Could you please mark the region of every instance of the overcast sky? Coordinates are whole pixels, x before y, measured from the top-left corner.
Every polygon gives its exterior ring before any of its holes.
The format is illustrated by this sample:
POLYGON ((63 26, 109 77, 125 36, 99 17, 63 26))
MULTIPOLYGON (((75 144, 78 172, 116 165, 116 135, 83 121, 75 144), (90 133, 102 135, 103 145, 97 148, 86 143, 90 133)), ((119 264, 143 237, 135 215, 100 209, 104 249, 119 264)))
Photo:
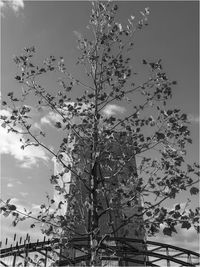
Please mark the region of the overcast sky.
MULTIPOLYGON (((192 136, 194 141, 188 152, 188 157, 191 161, 198 160, 198 149, 199 145, 198 132, 199 119, 198 66, 198 1, 153 1, 128 1, 119 2, 119 18, 122 23, 126 23, 129 15, 136 15, 146 7, 150 7, 149 26, 137 34, 135 45, 132 56, 139 70, 143 58, 152 60, 162 58, 165 69, 171 79, 178 81, 171 106, 181 108, 190 115, 192 136)), ((35 45, 39 60, 50 55, 63 56, 71 72, 82 78, 81 70, 75 66, 77 56, 75 31, 86 33, 86 28, 90 12, 90 3, 86 1, 28 1, 17 0, 4 3, 0 1, 2 7, 1 24, 1 77, 2 99, 10 91, 20 89, 14 78, 17 70, 12 60, 13 56, 21 54, 24 47, 35 45)), ((42 149, 30 149, 23 151, 19 149, 19 138, 13 135, 9 135, 1 128, 0 149, 2 153, 1 189, 2 199, 13 198, 16 204, 32 209, 37 210, 39 204, 45 200, 45 192, 52 192, 49 180, 50 176, 53 172, 53 162, 42 149)), ((196 236, 191 229, 188 233, 182 232, 182 234, 174 238, 174 244, 181 246, 197 249, 196 236)), ((56 136, 53 132, 50 119, 47 115, 39 118, 34 114, 37 123, 36 127, 42 125, 51 132, 50 139, 54 143, 56 136)), ((2 219, 2 237, 7 235, 12 236, 16 229, 10 228, 10 219, 2 219)), ((124 107, 110 106, 107 112, 124 112, 124 107)), ((23 224, 18 231, 19 235, 28 232, 23 224)), ((46 81, 46 85, 52 90, 50 82, 46 81)))

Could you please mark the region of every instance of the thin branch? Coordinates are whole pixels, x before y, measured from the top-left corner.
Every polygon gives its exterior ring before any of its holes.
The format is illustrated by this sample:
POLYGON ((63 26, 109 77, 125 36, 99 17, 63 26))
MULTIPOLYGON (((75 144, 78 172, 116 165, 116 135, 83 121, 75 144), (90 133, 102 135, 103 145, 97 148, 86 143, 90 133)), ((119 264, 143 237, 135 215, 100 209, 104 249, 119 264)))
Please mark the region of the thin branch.
POLYGON ((144 103, 141 107, 137 108, 135 112, 130 115, 126 117, 124 118, 126 119, 121 120, 113 126, 110 130, 111 131, 117 127, 119 125, 130 118, 137 114, 139 110, 143 109, 148 103, 150 101, 148 101, 144 103))
POLYGON ((62 163, 63 166, 74 174, 84 185, 87 190, 90 191, 90 189, 82 178, 70 167, 65 164, 62 160, 62 159, 57 156, 57 154, 56 154, 50 149, 45 145, 40 142, 31 132, 29 129, 28 130, 24 122, 22 120, 22 122, 24 126, 27 130, 29 134, 36 142, 37 143, 51 154, 62 163))
MULTIPOLYGON (((143 87, 149 83, 149 82, 150 81, 146 82, 142 85, 140 85, 134 88, 124 92, 124 96, 137 90, 138 90, 138 89, 143 87)), ((98 104, 100 105, 104 103, 106 103, 98 110, 100 111, 108 104, 118 98, 118 96, 116 96, 112 98, 108 101, 107 102, 108 99, 104 101, 103 101, 100 103, 98 104)))
MULTIPOLYGON (((168 196, 165 197, 157 203, 151 206, 143 212, 139 214, 134 214, 128 217, 125 222, 120 225, 116 230, 115 228, 115 232, 116 232, 129 223, 130 219, 132 219, 134 217, 143 217, 143 216, 148 210, 160 205, 160 204, 168 198, 170 197, 168 196)), ((114 234, 113 232, 110 234, 114 234)))
POLYGON ((78 85, 82 85, 84 87, 88 89, 92 89, 90 90, 95 91, 95 88, 91 87, 92 86, 87 85, 78 79, 77 79, 72 76, 70 76, 72 75, 66 72, 67 71, 62 71, 67 77, 68 75, 68 78, 75 81, 78 85))
MULTIPOLYGON (((27 214, 16 209, 12 212, 15 212, 26 217, 27 218, 28 218, 32 219, 41 223, 45 223, 57 228, 59 228, 62 226, 59 226, 51 222, 42 220, 43 219, 40 219, 30 215, 31 214, 27 214)), ((65 226, 67 229, 75 233, 76 234, 83 236, 88 235, 86 234, 82 234, 75 231, 71 228, 67 226, 65 226)), ((2 201, 5 205, 9 205, 6 202, 1 199, 1 203, 2 201)))
MULTIPOLYGON (((39 93, 42 98, 44 98, 47 103, 52 109, 53 110, 57 112, 63 119, 66 119, 65 115, 64 117, 63 114, 54 106, 56 105, 54 105, 48 101, 48 99, 38 90, 37 89, 34 83, 34 80, 33 82, 33 86, 28 85, 30 86, 28 87, 35 89, 37 93, 39 93)), ((71 123, 69 119, 68 120, 69 124, 71 125, 71 129, 85 145, 85 143, 83 139, 75 129, 73 128, 71 123)))

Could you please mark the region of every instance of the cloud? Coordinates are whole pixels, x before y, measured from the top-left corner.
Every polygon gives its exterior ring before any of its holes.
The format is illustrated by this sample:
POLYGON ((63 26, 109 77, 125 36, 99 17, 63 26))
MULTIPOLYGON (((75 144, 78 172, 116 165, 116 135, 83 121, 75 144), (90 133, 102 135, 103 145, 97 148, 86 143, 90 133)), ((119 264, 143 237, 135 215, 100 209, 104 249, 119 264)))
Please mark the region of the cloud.
POLYGON ((41 118, 41 124, 47 124, 51 125, 51 123, 50 119, 46 116, 45 116, 41 118))
POLYGON ((110 116, 122 114, 126 112, 126 108, 118 105, 112 104, 107 105, 103 110, 103 112, 106 116, 110 116))
MULTIPOLYGON (((32 204, 25 199, 13 198, 11 198, 10 203, 11 204, 15 205, 17 208, 17 210, 24 213, 26 209, 27 212, 32 211, 33 214, 32 214, 34 217, 34 213, 38 211, 40 206, 41 205, 33 204, 32 204)), ((18 194, 26 196, 29 194, 26 192, 21 192, 18 194)))
POLYGON ((40 207, 41 205, 33 203, 31 205, 31 209, 34 210, 38 210, 36 211, 40 210, 40 207))
MULTIPOLYGON (((41 207, 40 209, 41 205, 42 204, 38 204, 32 203, 31 206, 30 210, 33 212, 33 216, 39 215, 38 214, 38 212, 41 211, 41 207)), ((53 208, 49 208, 49 212, 52 213, 55 211, 53 208)))
POLYGON ((10 188, 14 186, 12 183, 8 183, 7 186, 8 187, 10 188))
POLYGON ((0 0, 0 6, 1 10, 6 8, 6 7, 10 8, 16 13, 18 13, 20 9, 24 9, 24 1, 22 0, 0 0))
MULTIPOLYGON (((0 137, 1 135, 0 142, 0 153, 3 154, 8 154, 12 156, 16 159, 21 162, 21 167, 28 168, 33 167, 31 166, 37 165, 40 160, 46 161, 49 159, 48 158, 44 150, 40 147, 29 146, 23 150, 21 149, 21 145, 20 138, 21 138, 23 142, 23 136, 15 133, 11 132, 8 133, 6 128, 0 127, 0 137)), ((1 110, 1 115, 9 115, 9 112, 5 110, 1 110)), ((19 131, 21 130, 20 128, 19 131)))
MULTIPOLYGON (((64 116, 72 121, 75 120, 75 117, 74 118, 69 110, 68 105, 70 105, 70 107, 74 107, 77 108, 77 113, 86 112, 90 110, 92 110, 92 106, 93 104, 92 102, 87 104, 83 103, 79 104, 77 104, 74 102, 65 102, 65 105, 63 109, 59 109, 60 113, 64 114, 62 115, 64 116)), ((60 122, 61 124, 63 123, 63 119, 62 116, 55 112, 51 111, 44 115, 46 116, 41 117, 40 121, 41 125, 45 125, 45 124, 53 127, 56 122, 60 122)), ((78 118, 78 114, 77 116, 76 118, 78 118)))
POLYGON ((55 114, 57 113, 50 111, 52 112, 50 112, 46 115, 41 118, 40 123, 44 125, 45 124, 49 125, 53 127, 53 124, 55 124, 55 122, 62 122, 62 118, 59 114, 55 114))
POLYGON ((189 230, 178 227, 176 228, 178 233, 176 235, 175 233, 171 236, 167 236, 160 232, 157 236, 149 238, 149 240, 162 243, 169 244, 182 248, 183 248, 197 252, 199 251, 199 238, 197 233, 193 226, 189 230))
POLYGON ((28 192, 21 192, 19 193, 22 197, 26 197, 28 194, 28 192))
POLYGON ((196 115, 189 114, 188 117, 189 121, 193 123, 197 123, 197 125, 200 121, 200 116, 196 115))
MULTIPOLYGON (((10 201, 11 204, 16 205, 18 211, 22 212, 24 213, 26 209, 27 212, 31 211, 32 212, 32 216, 35 217, 36 217, 37 214, 38 216, 38 211, 42 210, 40 208, 41 204, 38 204, 27 202, 27 199, 24 199, 12 198, 10 201)), ((20 195, 24 195, 24 197, 28 195, 28 193, 26 192, 20 192, 20 195)), ((50 208, 49 210, 50 212, 54 210, 50 208)))
MULTIPOLYGON (((5 176, 3 176, 2 175, 1 180, 6 182, 7 181, 9 182, 7 183, 15 184, 15 183, 19 185, 20 185, 24 184, 17 178, 5 176)), ((27 176, 26 179, 29 179, 27 176)))
POLYGON ((40 123, 35 122, 33 125, 33 127, 40 130, 41 131, 42 130, 39 124, 40 123))

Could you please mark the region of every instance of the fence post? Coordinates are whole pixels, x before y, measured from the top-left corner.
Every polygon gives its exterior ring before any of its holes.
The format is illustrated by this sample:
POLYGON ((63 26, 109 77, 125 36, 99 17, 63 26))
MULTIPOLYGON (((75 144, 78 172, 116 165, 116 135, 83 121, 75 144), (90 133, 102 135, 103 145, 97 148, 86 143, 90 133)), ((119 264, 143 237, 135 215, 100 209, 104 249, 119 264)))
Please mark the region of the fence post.
POLYGON ((12 266, 15 267, 16 259, 16 255, 17 257, 16 252, 14 255, 13 262, 12 266))

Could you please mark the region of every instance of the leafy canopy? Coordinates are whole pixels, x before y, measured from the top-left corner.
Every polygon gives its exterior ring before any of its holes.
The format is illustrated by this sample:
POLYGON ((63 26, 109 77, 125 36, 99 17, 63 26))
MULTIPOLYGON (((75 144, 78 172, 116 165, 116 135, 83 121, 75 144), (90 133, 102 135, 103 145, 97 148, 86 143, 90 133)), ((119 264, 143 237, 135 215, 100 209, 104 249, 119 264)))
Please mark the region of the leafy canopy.
MULTIPOLYGON (((199 233, 199 208, 189 209, 189 201, 184 206, 180 203, 167 209, 165 202, 170 199, 175 199, 178 194, 184 191, 189 191, 192 196, 198 194, 199 190, 195 185, 199 178, 199 165, 195 163, 189 166, 186 161, 186 152, 188 144, 192 143, 187 115, 179 109, 167 109, 168 102, 172 97, 172 92, 176 82, 170 80, 164 70, 160 58, 154 62, 145 59, 141 62, 147 77, 141 82, 134 69, 131 57, 135 52, 134 47, 136 34, 147 25, 149 8, 142 12, 138 22, 132 14, 125 26, 116 21, 117 5, 110 2, 92 2, 91 16, 88 27, 89 33, 88 38, 76 32, 80 55, 77 60, 77 64, 81 66, 88 77, 86 81, 82 81, 69 72, 63 57, 57 59, 53 56, 48 57, 42 64, 35 64, 34 59, 36 52, 34 47, 25 48, 23 54, 13 59, 18 68, 18 73, 15 78, 22 88, 22 92, 8 92, 9 101, 3 101, 2 105, 11 115, 1 115, 2 127, 21 136, 21 148, 25 150, 29 146, 40 146, 56 159, 62 168, 61 172, 51 176, 50 181, 55 190, 62 200, 58 203, 48 195, 48 204, 42 204, 40 213, 35 217, 36 222, 42 223, 42 231, 47 235, 62 238, 69 238, 74 235, 88 236, 92 235, 92 239, 101 233, 113 235, 121 231, 126 237, 130 235, 128 225, 135 224, 134 230, 136 235, 142 231, 149 235, 155 235, 163 225, 163 233, 170 236, 177 231, 177 226, 188 229, 193 226, 199 233), (55 115, 54 125, 58 132, 63 137, 61 143, 53 150, 46 140, 46 133, 44 129, 35 129, 31 116, 32 109, 41 110, 55 115), (121 104, 127 106, 127 112, 120 116, 114 114, 106 115, 104 111, 110 104, 115 105, 121 104), (57 88, 52 92, 46 88, 43 81, 52 73, 58 76, 57 88), (68 174, 71 178, 68 188, 61 181, 68 174), (120 221, 115 224, 114 217, 117 213, 120 221), (106 227, 101 228, 101 220, 105 220, 106 227), (66 154, 71 159, 67 162, 64 159, 66 154), (61 216, 63 208, 67 211, 61 216)), ((17 211, 17 207, 8 201, 1 204, 1 211, 5 217, 12 214, 14 217, 13 226, 27 217, 33 218, 32 213, 21 213, 17 211)))

